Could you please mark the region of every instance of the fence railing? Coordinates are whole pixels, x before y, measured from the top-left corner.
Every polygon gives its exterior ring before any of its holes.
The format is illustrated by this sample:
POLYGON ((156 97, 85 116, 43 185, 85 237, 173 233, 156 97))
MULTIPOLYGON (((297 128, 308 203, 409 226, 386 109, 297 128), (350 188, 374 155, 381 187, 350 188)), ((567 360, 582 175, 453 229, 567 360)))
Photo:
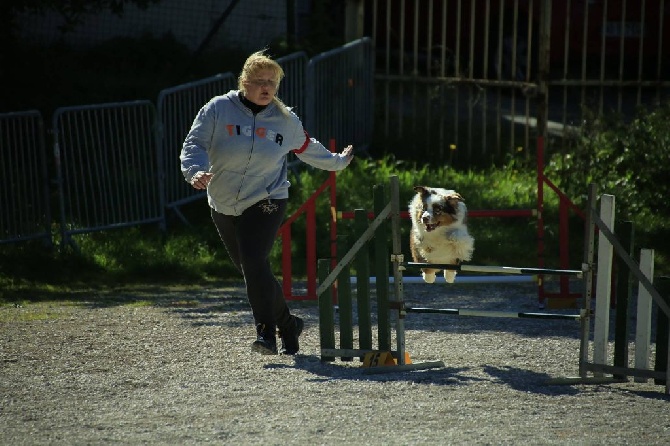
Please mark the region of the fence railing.
MULTIPOLYGON (((59 203, 60 245, 73 244, 72 235, 140 224, 157 223, 163 228, 166 223, 166 211, 173 211, 186 223, 178 207, 206 196, 183 181, 178 160, 183 141, 199 109, 212 98, 236 88, 237 79, 231 72, 161 90, 155 106, 147 100, 59 108, 55 111, 48 140, 40 113, 35 111, 0 114, 0 187, 0 243, 10 243, 40 237, 52 244, 51 197, 59 203), (51 179, 46 167, 50 164, 46 149, 47 140, 52 141, 54 170, 51 179)), ((372 95, 373 66, 366 56, 373 47, 367 37, 321 55, 312 63, 303 51, 276 59, 287 74, 279 89, 279 97, 301 117, 309 133, 323 141, 338 135, 342 144, 367 145, 372 129, 372 95), (329 71, 330 64, 337 66, 337 70, 329 71), (309 119, 310 113, 321 118, 309 119)), ((289 165, 294 169, 300 161, 292 157, 289 165)))
POLYGON ((49 188, 43 118, 39 112, 33 111, 0 114, 0 244, 33 239, 42 239, 51 245, 51 220, 49 188))
POLYGON ((54 153, 61 221, 60 220, 61 245, 74 243, 70 237, 74 234, 147 223, 164 224, 163 195, 160 190, 161 167, 160 152, 156 152, 156 113, 154 105, 148 101, 129 102, 59 108, 54 113, 52 130, 54 141, 54 153))
POLYGON ((285 78, 281 82, 278 92, 278 97, 289 107, 300 116, 305 116, 306 110, 306 105, 307 66, 309 61, 306 53, 302 52, 297 52, 277 59, 285 74, 285 78))
POLYGON ((311 59, 307 68, 307 110, 306 125, 311 135, 322 141, 332 138, 344 145, 351 144, 361 150, 365 150, 372 140, 374 115, 374 47, 371 39, 364 38, 338 48, 321 54, 311 59))
POLYGON ((376 44, 378 101, 384 112, 377 130, 388 142, 384 148, 400 156, 411 154, 428 160, 470 167, 474 164, 487 165, 494 161, 502 162, 509 156, 532 155, 537 136, 545 136, 546 149, 567 154, 573 147, 581 125, 592 111, 598 116, 612 112, 632 117, 640 106, 656 107, 667 101, 670 94, 668 46, 670 42, 670 0, 614 2, 613 1, 527 0, 522 1, 480 0, 418 1, 373 1, 365 11, 365 21, 376 44))

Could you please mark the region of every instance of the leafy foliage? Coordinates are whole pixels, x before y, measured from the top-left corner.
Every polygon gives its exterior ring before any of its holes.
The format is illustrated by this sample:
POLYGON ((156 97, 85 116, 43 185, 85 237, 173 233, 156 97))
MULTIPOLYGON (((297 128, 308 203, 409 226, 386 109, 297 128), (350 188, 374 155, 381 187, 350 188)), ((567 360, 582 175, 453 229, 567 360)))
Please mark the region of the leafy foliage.
POLYGON ((80 23, 85 15, 104 10, 108 10, 117 15, 122 15, 126 6, 132 3, 143 10, 151 4, 159 3, 162 0, 10 0, 5 4, 7 8, 7 13, 11 21, 19 12, 33 12, 42 13, 48 11, 53 11, 59 13, 65 20, 63 31, 69 30, 73 27, 80 23))
POLYGON ((670 193, 670 182, 666 179, 670 173, 670 104, 649 112, 641 109, 629 124, 619 116, 599 117, 591 113, 582 126, 579 142, 568 154, 552 156, 546 169, 547 175, 557 177, 561 188, 581 206, 585 203, 589 183, 596 183, 599 192, 616 196, 617 219, 634 221, 639 226, 670 230, 670 201, 666 200, 670 193))

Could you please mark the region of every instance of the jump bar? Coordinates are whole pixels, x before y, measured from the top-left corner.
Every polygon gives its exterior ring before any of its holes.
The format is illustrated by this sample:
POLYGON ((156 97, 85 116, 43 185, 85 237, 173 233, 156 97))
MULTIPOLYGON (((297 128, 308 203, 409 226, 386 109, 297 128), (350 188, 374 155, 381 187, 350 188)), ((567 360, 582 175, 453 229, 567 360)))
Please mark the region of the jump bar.
POLYGON ((457 265, 449 264, 419 263, 417 262, 405 262, 400 265, 409 268, 430 268, 452 270, 467 272, 496 273, 511 274, 529 274, 564 275, 582 277, 584 271, 578 270, 548 269, 544 268, 524 268, 500 266, 457 265))
MULTIPOLYGON (((537 209, 510 209, 506 210, 502 209, 496 209, 492 210, 468 210, 468 218, 485 217, 533 217, 537 215, 537 209)), ((353 219, 355 215, 355 211, 337 211, 337 217, 343 219, 353 219)), ((410 215, 408 211, 400 211, 399 216, 404 219, 409 219, 410 215)), ((371 220, 375 218, 374 212, 367 212, 367 218, 371 220)))
POLYGON ((581 319, 581 315, 577 314, 536 313, 516 312, 509 312, 480 310, 458 309, 439 309, 419 307, 405 307, 406 313, 419 313, 442 314, 464 316, 487 317, 510 318, 546 319, 561 320, 577 320, 581 319))

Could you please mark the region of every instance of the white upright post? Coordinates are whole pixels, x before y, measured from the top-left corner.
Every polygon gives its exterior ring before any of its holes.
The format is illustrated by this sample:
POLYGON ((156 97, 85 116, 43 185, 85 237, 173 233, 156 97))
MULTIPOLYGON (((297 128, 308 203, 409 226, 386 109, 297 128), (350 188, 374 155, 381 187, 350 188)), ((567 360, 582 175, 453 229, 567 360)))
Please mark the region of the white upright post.
MULTIPOLYGON (((594 350, 593 355, 595 364, 607 365, 610 311, 611 281, 611 277, 613 253, 613 246, 602 233, 598 238, 596 301, 594 329, 594 350)), ((602 195, 600 206, 600 217, 607 228, 614 233, 615 197, 612 195, 602 195)), ((603 376, 603 372, 597 372, 593 375, 599 378, 603 376)))
MULTIPOLYGON (((637 322, 636 326, 635 347, 635 368, 644 369, 649 369, 650 347, 652 312, 652 299, 651 295, 645 287, 639 286, 636 316, 637 322)), ((650 249, 642 249, 640 255, 640 270, 653 284, 654 266, 654 250, 650 249)), ((645 382, 649 379, 642 377, 635 377, 634 382, 645 382)))

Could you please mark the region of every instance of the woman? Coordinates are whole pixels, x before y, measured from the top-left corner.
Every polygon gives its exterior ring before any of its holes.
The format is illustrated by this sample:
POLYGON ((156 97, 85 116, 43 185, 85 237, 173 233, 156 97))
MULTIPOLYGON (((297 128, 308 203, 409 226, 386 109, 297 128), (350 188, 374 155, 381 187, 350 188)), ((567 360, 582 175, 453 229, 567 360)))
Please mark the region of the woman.
POLYGON ((244 277, 247 295, 256 325, 257 340, 252 343, 252 351, 264 354, 277 354, 277 328, 281 339, 281 353, 293 355, 299 351, 299 337, 303 329, 303 321, 290 313, 279 282, 273 275, 269 260, 270 251, 285 213, 290 183, 287 179, 287 155, 292 151, 302 161, 321 169, 334 171, 344 169, 354 159, 351 145, 338 154, 332 153, 316 140, 309 137, 298 117, 277 98, 276 93, 284 73, 278 63, 260 51, 248 57, 239 76, 237 89, 211 99, 198 113, 184 142, 180 157, 182 174, 195 189, 206 189, 213 221, 232 261, 244 277))

